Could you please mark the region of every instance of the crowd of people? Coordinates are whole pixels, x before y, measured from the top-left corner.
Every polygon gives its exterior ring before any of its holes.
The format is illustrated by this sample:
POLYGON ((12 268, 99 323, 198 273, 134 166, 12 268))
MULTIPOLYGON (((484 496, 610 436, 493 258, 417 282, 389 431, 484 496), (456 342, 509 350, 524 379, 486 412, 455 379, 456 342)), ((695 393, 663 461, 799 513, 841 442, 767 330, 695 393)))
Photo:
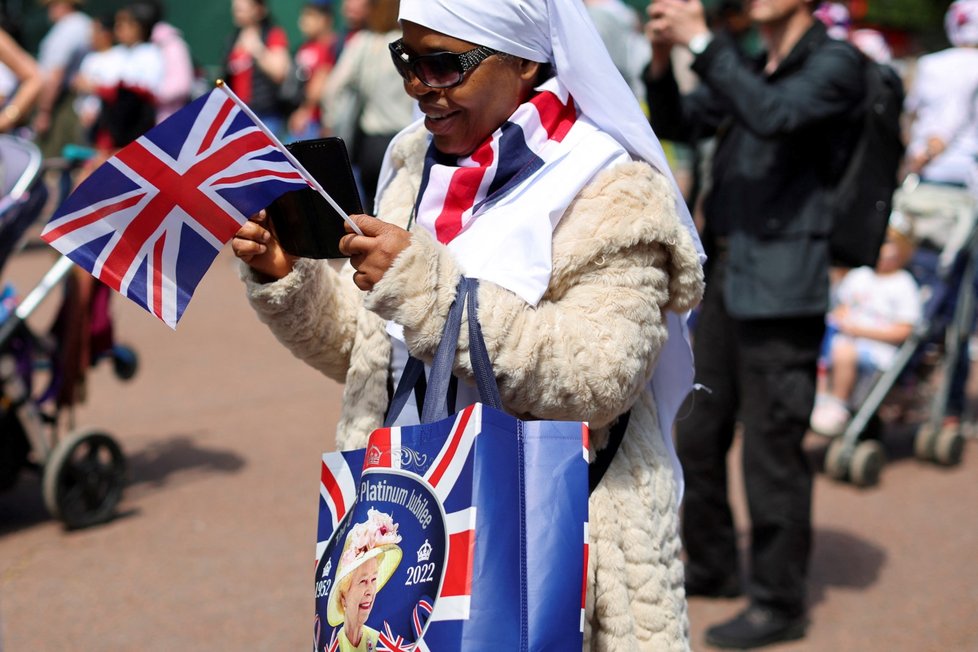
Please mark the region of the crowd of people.
MULTIPOLYGON (((337 134, 345 139, 358 173, 366 216, 353 216, 362 231, 340 241, 352 268, 292 257, 280 249, 261 212, 243 227, 232 244, 253 309, 292 353, 346 386, 336 444, 362 448, 371 429, 381 426, 390 393, 411 357, 430 362, 461 274, 479 277, 482 327, 506 409, 524 417, 589 421, 592 457, 611 466, 590 497, 591 553, 585 630, 588 647, 613 650, 689 648, 685 597, 748 598, 746 609, 706 632, 711 645, 745 649, 805 636, 807 582, 812 536, 813 471, 802 442, 809 429, 837 436, 849 420, 858 373, 886 367, 921 315, 916 281, 904 268, 918 247, 939 252, 936 265, 946 267, 974 224, 978 193, 978 0, 954 0, 945 18, 948 47, 928 54, 896 51, 882 31, 854 25, 844 3, 807 0, 723 0, 710 15, 699 0, 651 0, 643 16, 620 0, 502 0, 490 4, 443 0, 305 0, 298 23, 303 41, 294 49, 264 0, 233 0, 222 78, 285 142, 337 134), (904 83, 906 150, 891 222, 875 268, 832 270, 830 198, 859 136, 854 117, 864 110, 866 62, 893 67, 904 83), (728 494, 728 454, 739 425, 750 525, 748 567, 743 566, 728 494), (684 315, 696 308, 691 357, 686 347, 684 315), (673 419, 693 382, 700 390, 691 395, 673 432, 673 419)), ((88 17, 77 0, 42 0, 52 25, 34 57, 17 44, 15 25, 0 31, 0 130, 34 138, 49 157, 69 143, 88 144, 102 161, 191 99, 197 77, 190 49, 158 0, 134 0, 110 16, 88 17)), ((964 355, 949 398, 948 419, 962 418, 968 361, 964 355)), ((467 355, 459 355, 459 401, 472 397, 467 355)))
MULTIPOLYGON (((19 41, 20 27, 4 17, 0 32, 0 133, 14 133, 35 140, 46 157, 58 157, 69 144, 92 147, 96 165, 181 107, 206 88, 208 80, 179 29, 166 21, 164 0, 135 0, 106 15, 87 15, 80 0, 42 0, 50 25, 35 53, 28 52, 19 41)), ((412 102, 403 93, 395 70, 385 62, 387 43, 398 37, 397 0, 308 0, 302 4, 296 27, 302 40, 293 48, 284 25, 275 20, 265 0, 231 0, 231 21, 218 74, 229 86, 284 143, 334 134, 343 137, 357 166, 365 207, 370 210, 385 148, 394 135, 414 119, 412 102)))

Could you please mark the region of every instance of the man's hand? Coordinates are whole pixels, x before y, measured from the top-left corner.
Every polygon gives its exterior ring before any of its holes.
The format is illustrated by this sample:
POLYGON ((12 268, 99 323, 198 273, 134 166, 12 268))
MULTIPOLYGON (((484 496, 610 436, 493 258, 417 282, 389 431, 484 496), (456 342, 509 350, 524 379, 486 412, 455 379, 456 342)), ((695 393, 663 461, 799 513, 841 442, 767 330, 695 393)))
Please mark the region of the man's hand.
POLYGON ((404 229, 367 215, 353 215, 351 217, 363 232, 363 235, 354 234, 347 224, 348 233, 340 239, 339 247, 341 252, 350 256, 351 264, 356 270, 353 279, 358 288, 368 292, 380 281, 395 259, 411 243, 411 234, 404 229))
POLYGON ((675 44, 653 28, 653 20, 651 20, 654 11, 655 1, 646 7, 646 12, 650 19, 645 23, 644 30, 645 35, 651 45, 652 51, 652 55, 647 74, 653 79, 657 79, 663 76, 668 70, 671 61, 672 49, 675 44))
POLYGON ((680 44, 687 47, 693 37, 710 31, 706 23, 704 8, 699 0, 655 0, 647 7, 647 13, 650 19, 645 32, 649 35, 654 47, 656 43, 680 44))

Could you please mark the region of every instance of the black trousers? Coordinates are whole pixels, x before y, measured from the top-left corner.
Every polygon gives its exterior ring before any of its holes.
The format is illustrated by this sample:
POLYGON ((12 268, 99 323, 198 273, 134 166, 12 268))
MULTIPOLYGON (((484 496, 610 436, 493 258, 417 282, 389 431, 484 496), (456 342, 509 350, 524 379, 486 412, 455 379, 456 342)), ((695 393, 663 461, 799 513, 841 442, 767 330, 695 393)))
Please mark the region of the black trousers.
POLYGON ((754 603, 797 614, 805 609, 806 578, 812 536, 811 517, 813 473, 802 446, 814 400, 817 358, 824 331, 824 316, 755 320, 736 320, 726 312, 722 294, 723 263, 714 264, 708 275, 706 296, 694 332, 697 383, 708 389, 696 391, 688 402, 688 416, 677 423, 677 450, 684 469, 686 488, 681 528, 687 555, 687 583, 703 586, 718 585, 739 577, 735 527, 728 499, 727 458, 738 418, 743 425, 743 473, 751 523, 751 534, 747 591, 754 603))

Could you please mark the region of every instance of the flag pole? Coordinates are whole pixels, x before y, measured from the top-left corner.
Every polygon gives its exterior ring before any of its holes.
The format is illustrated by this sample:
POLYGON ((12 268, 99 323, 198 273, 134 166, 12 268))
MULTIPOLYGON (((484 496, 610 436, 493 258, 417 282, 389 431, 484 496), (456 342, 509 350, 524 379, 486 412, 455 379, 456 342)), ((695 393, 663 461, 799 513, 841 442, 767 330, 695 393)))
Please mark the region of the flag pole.
POLYGON ((245 114, 249 116, 264 134, 269 137, 272 142, 276 147, 298 171, 305 181, 325 199, 353 230, 357 235, 363 235, 362 231, 350 217, 348 213, 342 209, 320 184, 299 162, 294 156, 254 113, 229 87, 223 80, 219 79, 214 83, 228 95, 245 114))

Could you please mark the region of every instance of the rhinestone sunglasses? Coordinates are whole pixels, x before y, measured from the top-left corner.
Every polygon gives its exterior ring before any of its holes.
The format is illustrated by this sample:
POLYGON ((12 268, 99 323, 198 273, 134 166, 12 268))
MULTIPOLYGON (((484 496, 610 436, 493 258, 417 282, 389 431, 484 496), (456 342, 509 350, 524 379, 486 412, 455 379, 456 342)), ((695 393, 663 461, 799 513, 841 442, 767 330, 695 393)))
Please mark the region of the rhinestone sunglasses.
POLYGON ((461 53, 441 52, 422 55, 409 55, 403 44, 403 39, 399 39, 389 44, 390 53, 394 64, 400 75, 407 81, 411 81, 412 75, 427 87, 439 89, 451 88, 460 85, 468 71, 472 70, 497 51, 483 45, 461 53))

